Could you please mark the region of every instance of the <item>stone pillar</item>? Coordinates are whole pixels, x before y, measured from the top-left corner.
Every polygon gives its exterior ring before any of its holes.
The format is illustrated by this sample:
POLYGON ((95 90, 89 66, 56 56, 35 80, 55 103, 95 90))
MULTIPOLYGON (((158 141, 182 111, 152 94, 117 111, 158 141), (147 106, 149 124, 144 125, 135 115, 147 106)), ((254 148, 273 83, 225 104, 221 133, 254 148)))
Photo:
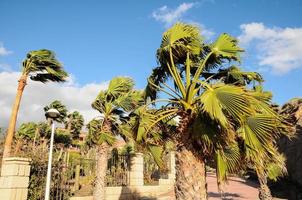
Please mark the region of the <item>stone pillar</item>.
POLYGON ((169 164, 169 171, 168 178, 173 180, 174 181, 175 181, 176 175, 176 170, 175 165, 176 161, 175 157, 175 153, 176 152, 172 151, 170 152, 169 153, 169 160, 168 158, 169 164))
POLYGON ((144 169, 143 162, 143 154, 141 153, 137 153, 132 156, 131 155, 130 168, 130 186, 143 186, 144 184, 144 178, 143 167, 144 169))
POLYGON ((75 172, 75 178, 74 191, 75 191, 79 190, 80 186, 79 184, 80 176, 80 165, 76 165, 75 172))
POLYGON ((2 165, 1 171, 0 184, 0 199, 7 200, 26 200, 27 198, 30 170, 30 159, 17 157, 7 157, 9 158, 4 158, 2 165))
POLYGON ((175 153, 176 152, 172 151, 167 155, 166 163, 167 161, 168 173, 168 178, 160 178, 159 181, 159 185, 162 186, 174 186, 176 176, 175 161, 175 153))

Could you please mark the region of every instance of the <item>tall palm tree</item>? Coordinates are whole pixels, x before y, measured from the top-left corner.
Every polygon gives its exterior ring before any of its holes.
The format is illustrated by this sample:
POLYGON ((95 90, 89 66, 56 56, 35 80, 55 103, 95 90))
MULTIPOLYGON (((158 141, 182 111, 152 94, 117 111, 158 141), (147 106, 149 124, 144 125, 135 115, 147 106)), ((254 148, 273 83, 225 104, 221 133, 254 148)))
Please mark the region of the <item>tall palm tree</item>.
POLYGON ((56 58, 54 52, 44 49, 40 49, 42 50, 30 51, 27 55, 25 59, 22 64, 22 72, 21 76, 19 80, 17 91, 14 104, 12 108, 12 111, 8 127, 5 143, 3 157, 7 157, 10 155, 11 147, 13 139, 17 118, 19 108, 23 92, 27 82, 28 76, 34 81, 38 81, 44 83, 49 81, 58 82, 64 82, 68 74, 64 70, 62 65, 56 58))
POLYGON ((143 96, 141 91, 136 91, 133 89, 134 83, 132 79, 125 77, 116 77, 111 80, 107 90, 102 90, 98 95, 92 105, 93 108, 100 112, 101 116, 100 118, 93 119, 88 125, 87 127, 89 131, 88 137, 87 139, 88 143, 96 145, 96 153, 97 165, 95 186, 94 193, 94 200, 105 200, 105 180, 107 167, 108 153, 110 145, 112 145, 116 139, 117 135, 121 134, 120 127, 128 117, 126 113, 131 111, 137 106, 143 103, 143 96))
POLYGON ((225 180, 228 173, 236 172, 243 159, 255 160, 253 156, 260 152, 263 156, 257 159, 263 161, 275 142, 275 135, 281 120, 270 107, 270 99, 261 93, 257 93, 250 84, 254 85, 261 84, 263 78, 256 72, 242 72, 239 67, 233 66, 236 62, 240 62, 240 53, 244 51, 238 46, 236 39, 225 33, 220 35, 213 43, 205 44, 198 28, 190 24, 177 23, 164 33, 160 47, 157 51, 158 67, 154 68, 148 80, 145 96, 150 98, 152 103, 161 102, 161 107, 158 111, 156 122, 179 117, 180 121, 176 132, 170 135, 176 146, 176 178, 175 191, 177 199, 207 199, 205 162, 214 158, 217 167, 216 171, 219 185, 225 180), (244 159, 240 152, 241 144, 248 150, 244 159), (166 99, 158 99, 159 92, 165 95, 166 99), (237 143, 240 138, 243 143, 237 143), (163 101, 168 103, 163 105, 163 101))
POLYGON ((68 114, 67 118, 68 118, 65 122, 65 127, 70 134, 71 134, 73 138, 78 138, 82 128, 84 125, 84 119, 82 115, 77 111, 71 112, 73 113, 68 114))

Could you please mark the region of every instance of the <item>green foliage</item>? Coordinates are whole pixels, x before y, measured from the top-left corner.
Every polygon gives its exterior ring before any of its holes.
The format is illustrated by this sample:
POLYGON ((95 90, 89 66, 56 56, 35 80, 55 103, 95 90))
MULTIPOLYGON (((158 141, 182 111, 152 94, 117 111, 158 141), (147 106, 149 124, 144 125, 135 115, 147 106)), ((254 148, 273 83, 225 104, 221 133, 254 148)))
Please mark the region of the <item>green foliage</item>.
POLYGON ((62 144, 66 147, 69 147, 67 146, 71 145, 72 141, 71 136, 68 132, 67 130, 57 129, 56 129, 54 137, 54 143, 57 144, 62 144))
POLYGON ((137 91, 133 89, 134 84, 132 79, 127 77, 116 77, 110 81, 109 86, 107 90, 101 91, 95 100, 92 104, 92 107, 97 110, 101 113, 105 115, 110 116, 111 114, 115 114, 117 113, 119 109, 123 109, 125 111, 131 111, 137 106, 142 104, 143 100, 142 91, 137 91))
POLYGON ((87 124, 88 134, 86 141, 87 144, 91 146, 92 145, 97 144, 101 144, 105 142, 110 145, 112 145, 116 140, 116 139, 110 132, 106 132, 103 128, 103 121, 101 120, 93 119, 87 124))
POLYGON ((32 122, 27 122, 29 123, 22 123, 17 131, 16 136, 16 138, 21 139, 31 140, 34 139, 35 135, 39 135, 38 134, 36 131, 37 131, 38 125, 36 123, 32 122))
POLYGON ((40 122, 40 124, 39 122, 37 126, 38 136, 41 137, 46 138, 50 138, 51 134, 51 128, 48 124, 44 122, 40 122))
POLYGON ((241 71, 241 69, 237 66, 233 65, 229 67, 224 69, 220 69, 216 72, 211 73, 209 72, 202 72, 202 76, 205 78, 211 78, 216 80, 220 80, 226 84, 232 84, 240 86, 245 86, 253 82, 256 83, 261 83, 264 81, 262 77, 259 73, 255 72, 247 72, 241 71))
POLYGON ((243 48, 242 50, 238 45, 238 41, 233 37, 226 33, 224 33, 220 35, 215 42, 209 45, 211 49, 211 50, 217 59, 219 59, 223 58, 228 60, 239 61, 240 61, 240 52, 243 52, 243 48))
POLYGON ((252 112, 250 104, 250 98, 247 92, 245 92, 243 88, 234 86, 232 85, 216 84, 211 87, 210 85, 207 89, 206 88, 200 97, 200 101, 202 105, 202 111, 206 112, 213 120, 217 120, 223 127, 227 127, 230 122, 228 119, 228 115, 232 116, 232 117, 238 121, 242 121, 244 116, 248 115, 252 112))
POLYGON ((67 116, 67 110, 66 106, 59 101, 57 100, 54 101, 48 105, 44 107, 44 111, 46 112, 50 109, 53 108, 59 111, 60 115, 57 119, 56 117, 56 121, 60 123, 64 123, 65 120, 67 116))
POLYGON ((157 57, 162 66, 166 66, 170 61, 170 52, 171 50, 176 64, 180 63, 186 60, 187 52, 190 52, 191 56, 196 56, 200 54, 202 49, 201 48, 202 38, 197 28, 191 25, 186 24, 182 23, 177 23, 163 34, 163 38, 160 47, 157 51, 157 57))
POLYGON ((270 162, 283 166, 284 161, 276 162, 270 158, 278 155, 278 151, 273 150, 277 139, 282 134, 287 135, 287 126, 273 108, 271 102, 271 93, 264 91, 261 86, 263 79, 259 73, 241 71, 239 67, 233 65, 236 62, 240 63, 240 55, 243 50, 238 45, 238 41, 233 37, 225 33, 219 35, 215 42, 206 44, 202 41, 199 29, 193 25, 177 23, 164 33, 161 45, 157 52, 159 66, 154 69, 148 80, 148 84, 146 88, 146 99, 150 98, 153 103, 160 102, 162 108, 154 112, 152 119, 153 123, 149 123, 150 128, 145 128, 146 132, 138 131, 140 139, 144 139, 155 126, 160 123, 167 123, 166 119, 172 119, 178 115, 181 119, 177 131, 179 136, 175 137, 172 132, 168 136, 178 144, 193 144, 202 156, 216 161, 218 184, 226 179, 226 174, 235 172, 237 168, 250 164, 256 171, 264 171, 265 177, 272 172, 266 170, 270 162), (157 99, 159 92, 163 93, 169 98, 165 99, 157 99), (164 106, 162 102, 167 102, 164 106))
POLYGON ((124 155, 129 155, 133 153, 134 153, 134 149, 133 145, 132 145, 128 143, 129 144, 124 145, 120 151, 121 154, 124 155))
POLYGON ((62 65, 56 58, 54 52, 51 51, 46 49, 40 49, 42 50, 31 51, 28 53, 26 58, 23 62, 23 74, 30 75, 30 78, 35 81, 46 82, 48 81, 61 82, 65 81, 68 76, 67 72, 65 72, 62 65))
POLYGON ((110 81, 108 89, 100 91, 94 102, 92 103, 92 107, 101 113, 102 117, 99 119, 94 119, 90 122, 89 122, 87 127, 89 131, 89 134, 87 138, 87 144, 101 144, 105 142, 111 145, 115 140, 115 136, 122 134, 122 136, 124 132, 122 132, 120 127, 125 124, 129 117, 127 112, 131 112, 144 103, 143 98, 143 91, 138 91, 133 89, 134 83, 132 79, 127 77, 116 77, 110 81))
POLYGON ((69 131, 73 138, 78 138, 82 129, 82 128, 84 125, 84 119, 82 115, 77 111, 75 111, 71 113, 66 117, 68 118, 65 122, 65 128, 69 131))

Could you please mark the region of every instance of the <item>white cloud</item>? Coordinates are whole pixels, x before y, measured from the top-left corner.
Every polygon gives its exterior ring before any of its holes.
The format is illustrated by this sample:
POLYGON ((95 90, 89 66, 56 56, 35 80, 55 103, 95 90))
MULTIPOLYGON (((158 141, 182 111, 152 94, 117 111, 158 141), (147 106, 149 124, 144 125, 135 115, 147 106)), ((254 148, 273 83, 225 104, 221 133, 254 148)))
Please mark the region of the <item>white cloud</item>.
POLYGON ((165 24, 166 28, 167 27, 171 25, 177 21, 182 19, 183 15, 190 9, 197 4, 193 3, 181 3, 177 8, 173 9, 168 8, 166 5, 163 6, 153 11, 152 16, 156 21, 159 21, 165 24))
POLYGON ((13 52, 8 50, 4 47, 3 43, 0 42, 0 56, 4 56, 8 55, 12 53, 13 52))
POLYGON ((12 70, 10 65, 5 63, 0 63, 0 71, 11 71, 12 70))
MULTIPOLYGON (((59 100, 66 105, 69 111, 77 110, 84 115, 84 118, 86 123, 93 118, 101 114, 91 108, 91 104, 99 92, 99 91, 108 87, 108 82, 96 83, 90 83, 79 87, 74 81, 74 78, 71 77, 69 81, 66 84, 50 83, 45 84, 28 80, 28 84, 26 86, 24 91, 18 116, 18 124, 29 121, 38 121, 45 120, 43 107, 55 100, 59 100)), ((11 108, 16 94, 17 85, 17 81, 20 75, 20 72, 0 72, 0 127, 7 127, 11 112, 11 108)))
POLYGON ((272 27, 274 28, 267 27, 262 23, 251 23, 247 24, 242 24, 240 28, 242 32, 239 38, 240 43, 247 48, 255 48, 257 54, 258 64, 263 68, 269 68, 273 73, 281 75, 290 71, 298 68, 302 68, 302 27, 296 28, 286 28, 272 27))
POLYGON ((159 8, 154 11, 153 10, 152 16, 155 20, 163 23, 166 28, 178 21, 182 21, 198 26, 201 30, 201 34, 207 39, 211 39, 215 34, 215 32, 211 30, 207 29, 205 25, 195 21, 183 19, 184 14, 190 9, 194 7, 197 7, 197 5, 200 5, 206 2, 209 2, 214 3, 214 1, 212 0, 204 0, 197 3, 184 3, 180 4, 177 8, 173 9, 168 8, 166 5, 159 8))

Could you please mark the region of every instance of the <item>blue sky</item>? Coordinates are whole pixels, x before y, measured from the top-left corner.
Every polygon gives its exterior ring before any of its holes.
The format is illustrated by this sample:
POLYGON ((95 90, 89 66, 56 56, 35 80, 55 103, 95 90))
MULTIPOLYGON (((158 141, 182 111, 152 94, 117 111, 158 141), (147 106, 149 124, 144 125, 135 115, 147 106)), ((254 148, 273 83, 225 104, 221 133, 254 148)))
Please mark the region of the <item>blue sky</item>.
MULTIPOLYGON (((156 65, 155 51, 159 46, 163 31, 173 23, 178 20, 196 24, 203 28, 203 32, 209 41, 213 41, 218 34, 226 32, 240 38, 242 45, 246 48, 246 52, 243 56, 242 66, 247 70, 262 72, 266 81, 265 88, 273 91, 275 103, 283 104, 292 97, 302 97, 302 92, 300 88, 302 76, 302 1, 298 0, 287 1, 283 0, 224 0, 172 1, 92 1, 56 0, 48 1, 44 0, 38 1, 29 0, 25 1, 7 0, 0 0, 0 73, 2 73, 2 80, 20 69, 20 63, 28 51, 43 48, 54 50, 59 58, 64 64, 67 71, 72 74, 73 79, 71 84, 75 87, 82 88, 91 84, 100 84, 118 75, 125 75, 133 77, 136 82, 137 88, 144 88, 147 76, 156 65)), ((1 88, 6 86, 2 84, 1 88)))

